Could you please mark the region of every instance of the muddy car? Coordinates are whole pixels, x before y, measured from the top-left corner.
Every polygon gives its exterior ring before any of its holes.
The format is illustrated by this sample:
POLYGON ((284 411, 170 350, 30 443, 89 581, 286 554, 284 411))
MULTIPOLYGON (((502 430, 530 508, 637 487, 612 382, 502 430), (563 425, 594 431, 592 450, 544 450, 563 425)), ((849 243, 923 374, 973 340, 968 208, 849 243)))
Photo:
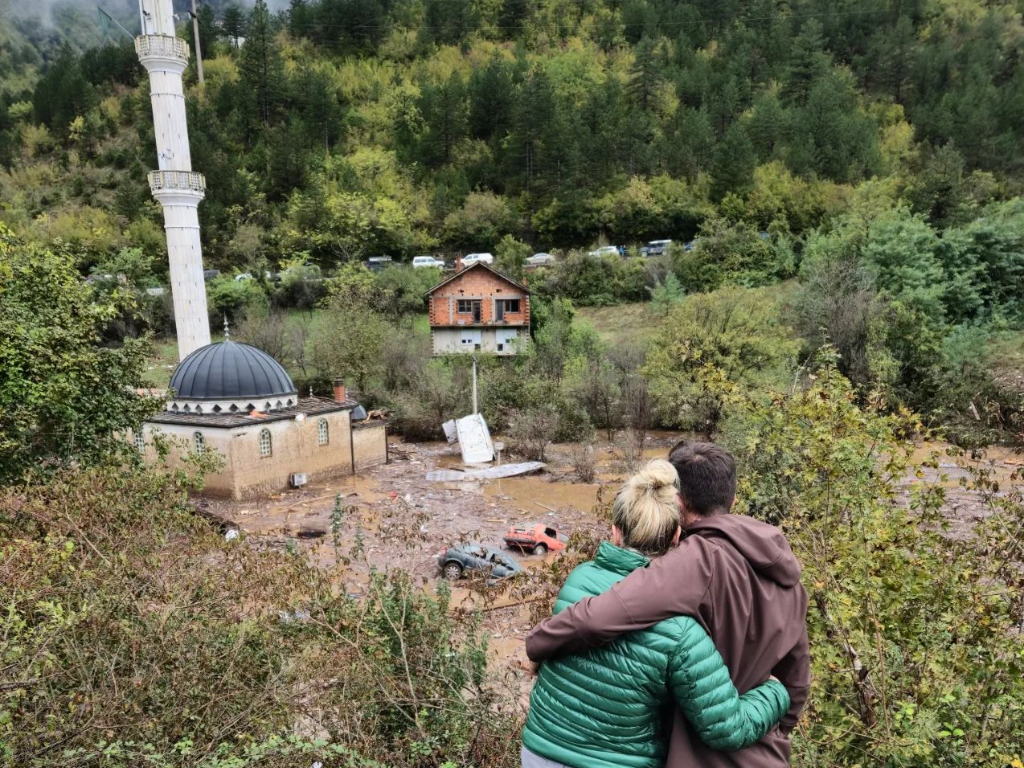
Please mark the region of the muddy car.
POLYGON ((558 532, 555 528, 539 524, 534 526, 525 528, 517 527, 510 528, 504 537, 506 546, 540 555, 545 554, 549 551, 555 552, 564 550, 566 546, 566 537, 558 532))
POLYGON ((478 574, 490 577, 491 581, 510 577, 524 571, 518 562, 509 556, 478 544, 466 544, 447 548, 438 554, 438 562, 443 578, 452 582, 466 575, 478 574))

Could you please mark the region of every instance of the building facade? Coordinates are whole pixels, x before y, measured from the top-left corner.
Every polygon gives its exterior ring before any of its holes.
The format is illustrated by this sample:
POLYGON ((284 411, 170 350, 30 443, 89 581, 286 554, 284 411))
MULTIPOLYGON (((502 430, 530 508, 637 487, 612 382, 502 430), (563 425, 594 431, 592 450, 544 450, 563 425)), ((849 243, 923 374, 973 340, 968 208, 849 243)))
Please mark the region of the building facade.
POLYGON ((334 398, 299 398, 290 377, 273 358, 252 346, 226 341, 204 346, 182 361, 171 380, 171 395, 164 412, 149 418, 140 432, 131 436, 137 448, 147 459, 157 459, 159 439, 166 439, 171 465, 181 461, 187 453, 216 451, 224 461, 220 470, 206 476, 204 494, 241 500, 254 498, 289 489, 293 475, 305 475, 308 482, 317 482, 334 476, 349 475, 387 462, 387 422, 369 419, 356 401, 348 397, 343 382, 335 381, 334 398))
POLYGON ((429 293, 429 315, 433 353, 437 355, 480 352, 501 355, 515 355, 529 341, 530 311, 530 293, 527 288, 494 270, 484 263, 475 263, 434 287, 429 293))

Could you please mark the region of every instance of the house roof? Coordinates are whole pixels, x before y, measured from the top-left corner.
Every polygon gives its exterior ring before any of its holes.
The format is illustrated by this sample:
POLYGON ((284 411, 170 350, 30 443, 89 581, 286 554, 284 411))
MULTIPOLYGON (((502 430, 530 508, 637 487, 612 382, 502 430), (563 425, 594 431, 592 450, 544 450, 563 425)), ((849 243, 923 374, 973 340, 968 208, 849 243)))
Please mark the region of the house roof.
POLYGON ((482 268, 503 280, 511 284, 530 295, 530 290, 524 285, 515 281, 482 262, 476 262, 439 283, 427 292, 428 296, 449 283, 465 275, 473 269, 482 268))

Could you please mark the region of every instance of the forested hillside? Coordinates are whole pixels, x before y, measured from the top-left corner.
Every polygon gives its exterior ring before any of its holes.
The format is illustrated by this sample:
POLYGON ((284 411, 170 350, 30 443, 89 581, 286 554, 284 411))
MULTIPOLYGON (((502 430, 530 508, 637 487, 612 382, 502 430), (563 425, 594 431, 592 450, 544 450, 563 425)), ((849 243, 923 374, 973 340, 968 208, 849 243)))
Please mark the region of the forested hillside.
MULTIPOLYGON (((506 233, 544 249, 588 245, 601 237, 627 244, 661 236, 688 241, 714 217, 796 237, 849 209, 859 184, 874 177, 889 179, 884 191, 938 227, 964 222, 991 201, 1019 191, 1024 127, 1024 34, 1019 5, 1000 2, 719 2, 512 0, 293 0, 281 14, 218 3, 201 9, 207 83, 189 89, 194 166, 206 174, 210 189, 202 211, 209 262, 222 268, 304 252, 323 265, 380 252, 397 256, 438 249, 488 249, 506 233)), ((108 48, 82 54, 83 24, 51 18, 46 47, 11 44, 0 58, 0 153, 5 220, 40 237, 59 236, 99 251, 129 244, 159 249, 158 213, 149 202, 144 173, 155 165, 145 84, 124 35, 92 14, 87 25, 106 36, 108 48), (52 45, 58 36, 68 37, 62 52, 52 45)))

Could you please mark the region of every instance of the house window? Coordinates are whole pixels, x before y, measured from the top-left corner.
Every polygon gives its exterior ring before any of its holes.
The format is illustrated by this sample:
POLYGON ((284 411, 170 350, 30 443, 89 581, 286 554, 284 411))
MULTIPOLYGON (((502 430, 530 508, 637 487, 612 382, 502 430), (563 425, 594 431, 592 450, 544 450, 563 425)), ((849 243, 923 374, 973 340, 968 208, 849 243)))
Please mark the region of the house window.
POLYGON ((504 313, 516 313, 520 312, 520 299, 506 299, 502 301, 504 308, 504 313))
POLYGON ((270 431, 264 428, 259 432, 259 439, 260 453, 261 457, 270 457, 272 454, 272 439, 270 431))
POLYGON ((329 429, 327 420, 324 417, 318 420, 318 444, 322 446, 329 444, 329 429))
POLYGON ((457 302, 457 311, 460 313, 468 313, 472 312, 473 308, 474 300, 460 299, 457 302))
POLYGON ((473 323, 481 323, 482 300, 476 299, 459 299, 457 302, 457 312, 461 314, 471 314, 473 323))
POLYGON ((143 432, 139 430, 134 436, 134 440, 135 446, 140 453, 144 452, 145 448, 145 437, 143 432))
POLYGON ((193 435, 193 439, 194 449, 197 454, 203 454, 205 450, 205 438, 203 434, 197 431, 193 435))

